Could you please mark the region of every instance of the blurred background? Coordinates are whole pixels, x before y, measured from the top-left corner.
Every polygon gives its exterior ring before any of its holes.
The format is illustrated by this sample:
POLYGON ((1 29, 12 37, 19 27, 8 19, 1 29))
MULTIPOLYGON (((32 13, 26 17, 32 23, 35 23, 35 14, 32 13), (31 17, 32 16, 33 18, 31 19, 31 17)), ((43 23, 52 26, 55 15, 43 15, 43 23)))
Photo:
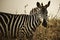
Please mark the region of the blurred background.
POLYGON ((4 12, 16 14, 29 14, 30 10, 33 10, 31 9, 36 7, 36 3, 37 1, 41 3, 43 2, 44 5, 48 3, 48 1, 51 1, 51 3, 47 10, 48 10, 48 14, 51 19, 51 15, 53 17, 57 16, 57 18, 60 18, 59 14, 60 16, 60 13, 59 8, 60 10, 59 6, 60 8, 60 0, 0 0, 0 12, 4 12), (57 15, 56 16, 56 14, 57 14, 57 15))

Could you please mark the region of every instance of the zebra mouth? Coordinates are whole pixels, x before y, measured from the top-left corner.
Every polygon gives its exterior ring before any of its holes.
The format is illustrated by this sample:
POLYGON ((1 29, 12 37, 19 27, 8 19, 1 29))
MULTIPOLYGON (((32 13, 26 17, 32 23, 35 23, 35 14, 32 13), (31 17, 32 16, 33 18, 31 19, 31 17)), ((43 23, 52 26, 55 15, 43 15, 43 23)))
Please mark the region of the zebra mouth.
POLYGON ((42 26, 47 27, 47 23, 46 20, 43 20, 42 26))

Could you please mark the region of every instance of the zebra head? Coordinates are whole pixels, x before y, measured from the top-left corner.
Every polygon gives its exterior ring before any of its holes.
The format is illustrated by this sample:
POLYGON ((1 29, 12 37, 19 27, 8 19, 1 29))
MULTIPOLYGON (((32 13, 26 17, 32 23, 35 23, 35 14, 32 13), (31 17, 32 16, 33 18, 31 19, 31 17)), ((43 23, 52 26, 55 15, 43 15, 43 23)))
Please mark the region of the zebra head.
POLYGON ((38 2, 36 3, 37 7, 39 10, 37 11, 41 19, 42 17, 43 21, 42 25, 46 27, 47 26, 47 22, 48 14, 47 16, 48 13, 47 8, 48 8, 50 4, 50 0, 48 3, 48 5, 47 3, 44 7, 42 2, 41 4, 38 2))
POLYGON ((38 1, 36 4, 38 9, 37 13, 41 15, 40 16, 44 19, 47 19, 47 15, 48 13, 47 8, 48 8, 50 4, 50 0, 48 3, 48 5, 47 3, 44 7, 42 2, 41 5, 38 1))

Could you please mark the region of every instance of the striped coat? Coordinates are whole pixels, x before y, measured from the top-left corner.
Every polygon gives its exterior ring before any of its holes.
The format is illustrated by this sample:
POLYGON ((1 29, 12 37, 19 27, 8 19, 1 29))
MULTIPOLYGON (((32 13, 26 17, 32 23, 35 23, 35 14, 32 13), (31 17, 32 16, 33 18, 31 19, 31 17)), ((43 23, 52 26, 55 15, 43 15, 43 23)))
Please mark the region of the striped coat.
MULTIPOLYGON (((10 37, 16 37, 17 36, 17 34, 19 35, 19 38, 22 38, 24 36, 25 33, 26 37, 28 40, 32 40, 32 37, 33 37, 33 32, 35 32, 36 29, 41 24, 41 20, 40 19, 41 14, 45 14, 46 13, 47 14, 47 10, 46 11, 47 7, 49 7, 50 4, 50 0, 47 5, 43 6, 43 4, 41 6, 39 2, 37 2, 37 6, 39 10, 35 13, 33 12, 30 13, 34 15, 24 15, 24 14, 21 14, 22 15, 10 14, 10 13, 8 14, 8 13, 3 13, 3 12, 0 12, 0 33, 2 33, 2 36, 4 36, 4 37, 9 37, 10 36, 10 37), (40 9, 39 8, 40 8, 40 9), (34 13, 34 14, 33 13, 34 13), (22 37, 21 36, 22 36, 22 37)), ((45 26, 45 20, 46 20, 45 17, 43 18, 44 19, 43 26, 45 26)), ((43 15, 43 16, 45 16, 43 15)), ((21 40, 21 39, 20 40, 21 40)))
POLYGON ((3 36, 5 37, 9 37, 10 36, 11 37, 16 37, 18 32, 20 34, 18 35, 25 34, 27 38, 28 38, 28 37, 33 35, 33 31, 34 33, 36 29, 41 23, 40 19, 38 18, 36 14, 32 15, 22 15, 24 14, 19 15, 11 14, 0 12, 0 31, 1 31, 3 36), (9 35, 9 36, 8 36, 8 35, 9 35))

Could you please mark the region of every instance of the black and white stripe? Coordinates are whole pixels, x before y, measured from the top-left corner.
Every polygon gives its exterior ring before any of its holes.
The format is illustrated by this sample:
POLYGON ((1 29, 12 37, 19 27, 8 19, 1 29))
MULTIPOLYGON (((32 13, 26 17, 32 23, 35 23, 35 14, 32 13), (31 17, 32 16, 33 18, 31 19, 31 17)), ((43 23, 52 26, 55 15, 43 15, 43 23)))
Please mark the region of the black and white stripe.
MULTIPOLYGON (((34 15, 24 15, 25 14, 15 15, 15 14, 10 14, 10 13, 8 14, 8 13, 3 13, 3 12, 0 12, 0 31, 2 33, 3 36, 8 37, 10 36, 10 37, 16 37, 18 33, 19 34, 19 37, 25 34, 28 39, 28 40, 31 40, 33 36, 33 32, 35 32, 36 28, 41 24, 40 18, 41 14, 47 14, 47 8, 50 5, 50 0, 47 5, 43 6, 43 3, 42 6, 39 4, 39 2, 37 2, 37 6, 38 8, 35 9, 39 9, 38 11, 35 10, 37 12, 35 13, 33 11, 30 13, 34 15), (40 9, 39 8, 40 8, 40 9), (34 14, 33 14, 34 13, 34 14), (21 35, 22 34, 22 35, 21 35)), ((43 18, 45 23, 45 17, 46 15, 45 16, 43 15, 44 17, 43 18)), ((45 25, 44 23, 43 25, 45 25)))
POLYGON ((28 38, 30 35, 33 35, 33 32, 35 32, 36 28, 40 25, 41 22, 38 16, 38 15, 35 14, 34 15, 24 15, 24 14, 21 14, 22 15, 8 14, 8 13, 3 13, 3 12, 0 12, 0 30, 3 33, 3 36, 5 36, 5 37, 9 37, 10 34, 10 37, 16 37, 17 36, 17 33, 19 33, 19 36, 22 33, 25 34, 27 37, 28 38), (20 31, 18 32, 18 31, 20 31), (19 32, 20 32, 20 33, 19 32))
POLYGON ((49 4, 43 5, 43 3, 40 4, 38 1, 36 5, 38 6, 34 8, 30 11, 30 15, 39 14, 40 14, 40 19, 42 20, 44 27, 46 24, 48 19, 48 15, 47 6, 48 8, 50 4, 50 0, 48 3, 49 4))

